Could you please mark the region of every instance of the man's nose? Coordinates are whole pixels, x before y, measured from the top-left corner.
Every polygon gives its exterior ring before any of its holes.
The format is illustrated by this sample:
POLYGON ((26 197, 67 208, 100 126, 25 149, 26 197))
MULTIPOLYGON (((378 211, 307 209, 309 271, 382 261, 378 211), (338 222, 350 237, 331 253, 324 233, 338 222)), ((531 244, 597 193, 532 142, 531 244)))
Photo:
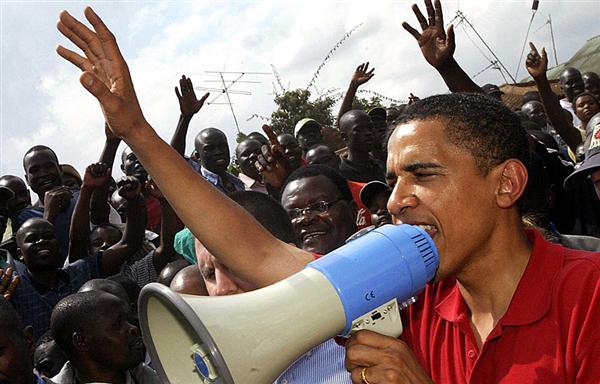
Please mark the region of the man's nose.
POLYGON ((416 207, 418 204, 418 199, 414 189, 414 187, 402 185, 399 181, 394 188, 390 197, 387 204, 387 208, 390 214, 395 217, 400 218, 408 209, 416 207))

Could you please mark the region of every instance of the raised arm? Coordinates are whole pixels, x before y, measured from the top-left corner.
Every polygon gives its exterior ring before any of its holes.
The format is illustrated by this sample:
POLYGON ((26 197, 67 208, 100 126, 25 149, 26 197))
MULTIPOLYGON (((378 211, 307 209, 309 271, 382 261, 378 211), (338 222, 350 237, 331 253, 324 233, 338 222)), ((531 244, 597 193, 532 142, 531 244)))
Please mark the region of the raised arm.
POLYGON ((359 86, 369 81, 374 75, 374 68, 368 71, 369 62, 362 64, 358 66, 353 75, 347 91, 343 100, 342 104, 338 113, 337 120, 338 124, 341 117, 345 113, 352 109, 353 101, 359 86))
POLYGON ((160 201, 161 209, 161 225, 160 244, 153 254, 153 263, 155 271, 159 274, 162 269, 169 263, 178 259, 179 256, 174 248, 174 242, 176 233, 183 229, 183 225, 170 205, 153 180, 148 180, 146 187, 149 192, 160 201))
POLYGON ((404 21, 402 25, 417 41, 423 55, 427 62, 437 70, 442 77, 451 92, 471 92, 482 93, 481 89, 464 71, 455 60, 453 56, 456 46, 453 25, 449 26, 447 31, 444 30, 443 14, 441 4, 439 0, 435 0, 434 6, 430 0, 425 0, 425 4, 427 11, 428 19, 425 18, 416 4, 413 4, 412 8, 420 24, 422 31, 421 33, 404 21))
POLYGON ((175 131, 171 140, 171 145, 180 155, 184 156, 185 152, 186 138, 190 122, 192 118, 202 107, 209 94, 207 92, 199 101, 196 97, 192 82, 190 78, 186 78, 183 74, 180 80, 181 93, 177 87, 175 87, 175 92, 179 102, 181 114, 175 131))
POLYGON ((527 57, 526 64, 526 68, 536 83, 539 92, 548 118, 556 131, 563 139, 572 151, 575 153, 577 148, 582 141, 581 133, 567 119, 557 97, 552 90, 546 75, 548 61, 545 48, 542 48, 541 56, 534 44, 529 42, 531 50, 527 57))
POLYGON ((81 258, 88 256, 90 228, 90 203, 93 192, 97 189, 107 185, 110 178, 110 169, 106 164, 100 163, 96 163, 87 167, 84 174, 82 186, 72 216, 69 237, 69 250, 68 255, 70 264, 81 258))
POLYGON ((120 241, 105 251, 102 258, 102 268, 104 275, 111 275, 117 273, 121 265, 141 247, 145 235, 146 209, 143 195, 141 193, 141 184, 138 179, 132 176, 127 176, 120 179, 117 185, 119 195, 127 200, 127 218, 123 235, 120 241))
MULTIPOLYGON (((94 189, 91 200, 90 216, 92 224, 103 224, 109 222, 110 208, 108 201, 109 195, 109 183, 107 182, 106 184, 94 189)), ((112 170, 118 147, 121 140, 113 134, 105 123, 104 129, 106 138, 104 147, 100 157, 99 162, 107 165, 108 168, 112 170)))
POLYGON ((58 29, 84 52, 85 58, 61 46, 57 48, 58 54, 84 71, 80 78, 82 85, 98 99, 105 117, 113 133, 124 140, 136 153, 180 218, 212 254, 216 256, 237 275, 260 287, 280 280, 300 270, 312 258, 310 254, 278 240, 262 227, 242 208, 217 190, 193 170, 177 152, 161 139, 145 119, 136 96, 127 65, 120 52, 114 36, 89 6, 85 11, 85 16, 94 27, 95 33, 66 12, 61 12, 58 29), (247 252, 250 246, 253 252, 247 252))

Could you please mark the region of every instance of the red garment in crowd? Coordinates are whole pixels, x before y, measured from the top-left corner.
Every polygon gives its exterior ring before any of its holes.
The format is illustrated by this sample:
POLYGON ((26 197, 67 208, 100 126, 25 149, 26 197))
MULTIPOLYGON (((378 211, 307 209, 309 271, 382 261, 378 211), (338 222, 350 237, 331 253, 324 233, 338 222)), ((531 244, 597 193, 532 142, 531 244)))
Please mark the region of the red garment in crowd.
POLYGON ((364 183, 347 180, 347 183, 352 194, 354 200, 357 206, 357 214, 356 221, 357 229, 361 229, 367 227, 371 225, 371 212, 367 208, 362 202, 360 198, 360 192, 362 188, 366 183, 364 183))
POLYGON ((600 253, 571 250, 548 242, 536 231, 531 230, 526 234, 533 245, 532 254, 507 311, 479 350, 470 323, 470 312, 454 279, 447 279, 435 285, 429 285, 416 303, 412 305, 404 312, 405 330, 401 337, 412 349, 420 362, 436 383, 598 383, 600 379, 600 253))
POLYGON ((161 212, 160 201, 152 195, 145 196, 145 200, 147 217, 146 229, 156 233, 160 235, 161 216, 161 212))

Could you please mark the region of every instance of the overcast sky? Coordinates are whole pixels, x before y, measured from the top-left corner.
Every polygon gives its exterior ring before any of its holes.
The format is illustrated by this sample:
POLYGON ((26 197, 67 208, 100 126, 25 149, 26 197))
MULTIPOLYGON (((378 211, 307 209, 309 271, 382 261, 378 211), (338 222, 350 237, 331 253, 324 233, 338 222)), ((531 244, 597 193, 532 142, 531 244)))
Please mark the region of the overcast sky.
MULTIPOLYGON (((364 88, 395 99, 406 99, 410 91, 421 97, 447 91, 442 80, 421 56, 416 41, 400 27, 403 20, 417 26, 408 1, 347 1, 289 2, 285 1, 153 2, 77 2, 13 2, 1 0, 1 71, 0 174, 23 175, 21 162, 24 151, 36 144, 45 144, 55 149, 61 162, 72 164, 81 171, 91 162, 97 161, 103 144, 103 119, 97 103, 78 83, 79 70, 55 54, 56 44, 68 44, 55 28, 58 13, 64 8, 80 19, 85 5, 91 5, 114 32, 131 71, 141 105, 147 119, 163 138, 169 139, 178 121, 179 109, 173 88, 182 74, 190 76, 196 86, 218 87, 217 78, 204 71, 242 71, 271 72, 271 63, 277 69, 286 88, 305 88, 329 50, 351 29, 363 23, 331 57, 320 72, 315 86, 320 90, 345 89, 356 66, 367 60, 376 68, 374 77, 364 88)), ((531 0, 507 1, 464 0, 443 2, 447 23, 459 8, 514 75, 531 13, 531 0)), ((600 6, 597 0, 541 0, 529 39, 550 48, 550 30, 544 24, 551 13, 559 61, 568 60, 589 37, 600 34, 600 6)), ((269 116, 273 108, 273 75, 253 75, 243 79, 262 82, 236 85, 233 89, 248 91, 253 95, 233 95, 232 100, 241 130, 247 133, 259 129, 262 123, 259 119, 247 120, 253 114, 269 116)), ((214 126, 224 130, 234 146, 236 129, 229 107, 225 105, 211 105, 204 107, 191 123, 186 153, 190 152, 194 135, 202 128, 214 126)), ((470 75, 475 75, 489 65, 474 34, 460 26, 456 28, 457 42, 456 58, 470 75)), ((504 82, 498 71, 489 69, 475 78, 479 84, 504 82)), ((523 79, 525 72, 522 68, 518 77, 523 79)))

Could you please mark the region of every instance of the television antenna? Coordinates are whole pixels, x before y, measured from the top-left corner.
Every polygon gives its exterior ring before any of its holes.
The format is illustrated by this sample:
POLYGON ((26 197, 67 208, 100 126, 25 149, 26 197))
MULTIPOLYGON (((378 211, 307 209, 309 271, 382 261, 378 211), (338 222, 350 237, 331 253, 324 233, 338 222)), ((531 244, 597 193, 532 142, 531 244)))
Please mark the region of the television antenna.
POLYGON ((247 75, 272 75, 272 73, 266 72, 248 72, 218 71, 204 71, 208 74, 218 75, 219 79, 204 80, 204 82, 218 82, 223 87, 208 87, 198 86, 194 89, 218 93, 218 94, 206 103, 209 105, 228 105, 231 111, 238 133, 241 133, 237 118, 233 106, 230 95, 252 95, 252 93, 248 91, 231 89, 233 85, 242 83, 251 84, 257 84, 261 83, 260 81, 246 80, 242 80, 243 77, 247 75), (226 100, 225 102, 215 102, 224 95, 226 100), (231 76, 235 77, 232 79, 225 79, 231 76))
POLYGON ((469 39, 486 59, 491 65, 488 67, 498 69, 501 74, 506 82, 508 84, 505 74, 511 79, 513 83, 517 83, 515 79, 510 73, 506 67, 487 43, 471 23, 460 9, 458 9, 455 16, 448 24, 448 25, 452 23, 456 20, 458 20, 456 24, 457 26, 461 25, 466 35, 469 39), (476 36, 487 50, 492 55, 493 59, 487 56, 485 52, 481 49, 469 35, 465 26, 465 24, 469 27, 476 36))

